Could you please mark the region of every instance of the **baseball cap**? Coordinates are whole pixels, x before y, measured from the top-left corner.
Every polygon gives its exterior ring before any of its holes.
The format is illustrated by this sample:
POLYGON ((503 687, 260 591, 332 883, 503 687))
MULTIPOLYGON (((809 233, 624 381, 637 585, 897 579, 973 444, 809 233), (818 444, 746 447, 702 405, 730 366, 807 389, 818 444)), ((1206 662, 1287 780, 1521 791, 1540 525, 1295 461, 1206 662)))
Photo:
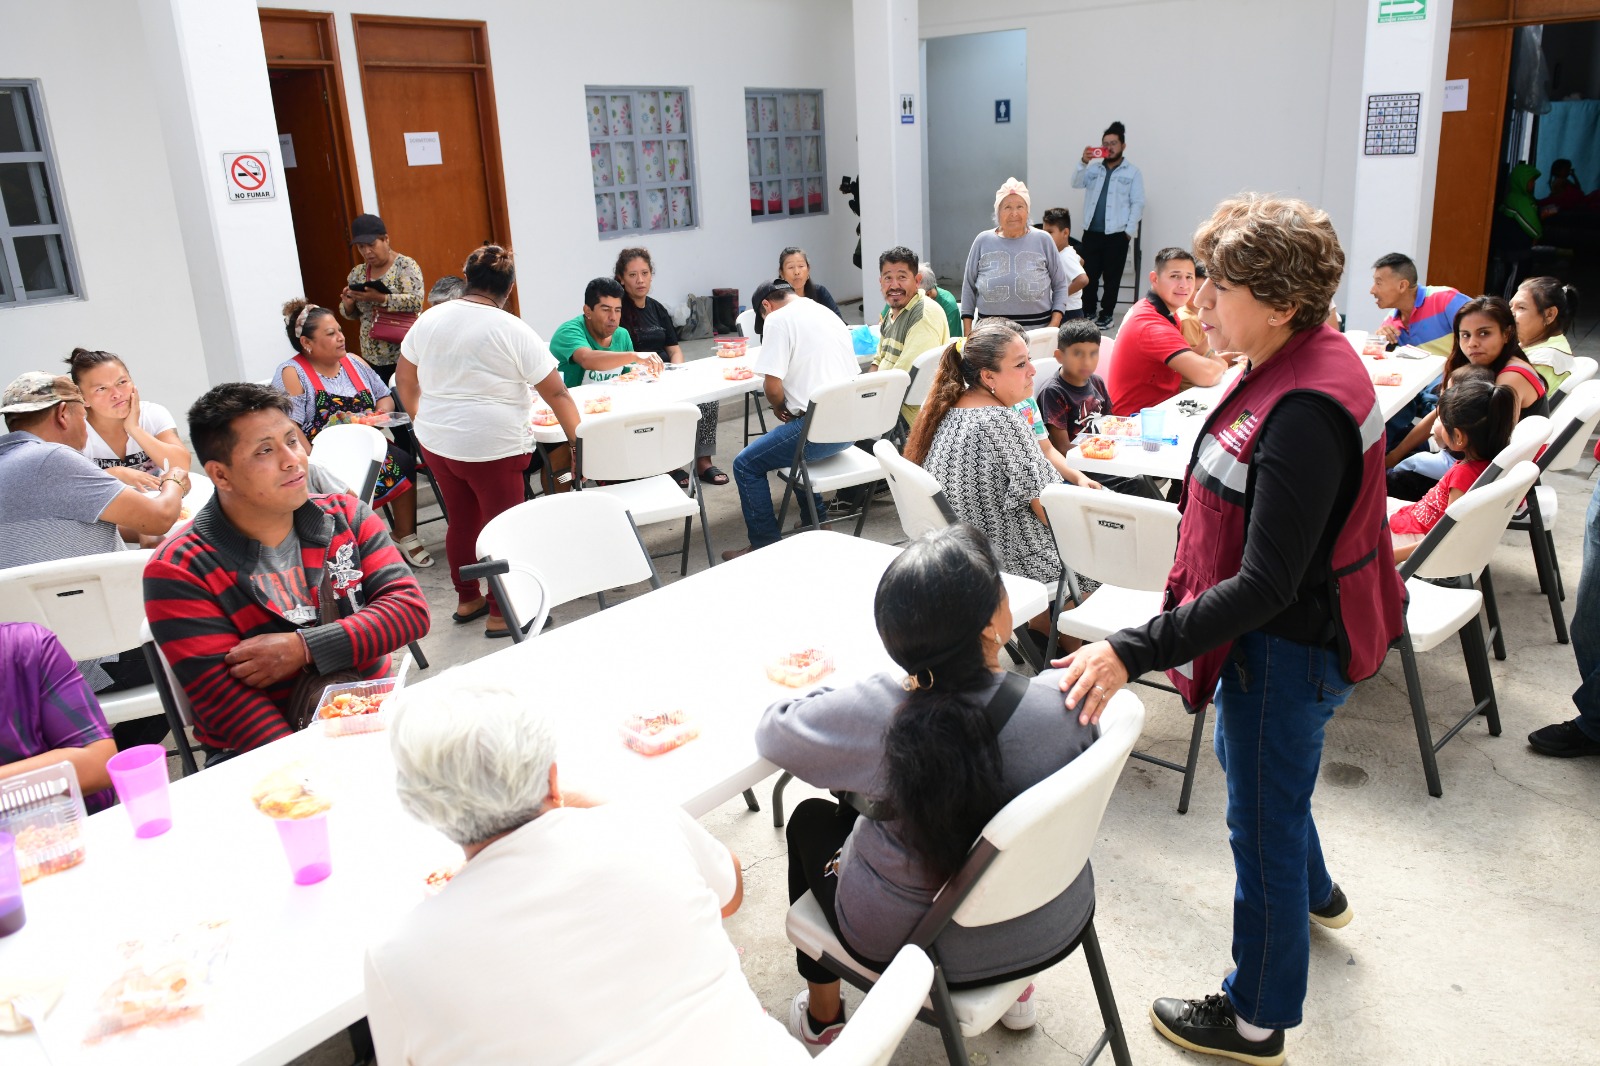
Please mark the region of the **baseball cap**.
POLYGON ((373 214, 360 214, 353 220, 351 231, 351 244, 364 243, 370 243, 387 235, 387 228, 381 217, 373 214))
POLYGON ((784 299, 795 294, 793 287, 784 279, 778 278, 760 283, 752 295, 751 306, 754 310, 754 327, 758 337, 762 337, 764 333, 765 314, 761 306, 764 301, 784 299))
POLYGON ((27 372, 12 381, 0 396, 0 414, 19 414, 44 410, 63 402, 83 402, 82 394, 69 376, 55 376, 40 372, 27 372))

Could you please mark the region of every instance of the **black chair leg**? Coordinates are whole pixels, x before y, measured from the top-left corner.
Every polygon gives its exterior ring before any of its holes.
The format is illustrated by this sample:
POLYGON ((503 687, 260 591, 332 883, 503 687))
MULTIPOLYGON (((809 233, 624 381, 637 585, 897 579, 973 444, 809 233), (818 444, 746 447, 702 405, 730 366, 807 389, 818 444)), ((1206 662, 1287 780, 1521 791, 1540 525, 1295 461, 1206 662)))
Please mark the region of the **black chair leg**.
POLYGON ((1552 569, 1555 577, 1558 596, 1564 601, 1565 597, 1564 588, 1559 562, 1559 558, 1557 554, 1553 537, 1553 531, 1547 527, 1545 531, 1545 535, 1547 546, 1547 554, 1551 561, 1552 569))
POLYGON ((784 770, 775 784, 772 795, 773 819, 774 828, 782 828, 785 820, 783 800, 783 794, 787 784, 792 780, 792 774, 784 770))
POLYGON ((413 640, 408 646, 418 670, 425 670, 429 668, 429 662, 418 643, 413 640))
POLYGON ((162 702, 164 714, 178 754, 183 776, 188 776, 198 772, 198 766, 182 720, 176 708, 176 700, 154 645, 148 642, 141 647, 147 666, 162 702))
MULTIPOLYGON (((1091 916, 1083 934, 1081 942, 1105 1028, 1116 1066, 1131 1066, 1131 1058, 1103 956, 1091 916)), ((1097 1056, 1097 1052, 1084 1062, 1090 1062, 1097 1056)))
POLYGON ((1480 576, 1480 586, 1489 623, 1494 656, 1497 660, 1504 661, 1507 655, 1491 575, 1491 568, 1486 566, 1480 576))
POLYGON ((1443 795, 1420 678, 1416 666, 1415 656, 1408 628, 1401 638, 1400 650, 1404 672, 1429 794, 1437 798, 1443 795))
POLYGON ((747 789, 743 791, 743 797, 747 804, 749 810, 758 812, 760 809, 759 801, 753 789, 747 789))
POLYGON ((684 528, 680 566, 680 576, 689 576, 689 565, 688 560, 691 541, 693 520, 689 518, 684 520, 684 528))
POLYGON ((1547 598, 1558 643, 1567 644, 1570 640, 1563 611, 1559 579, 1553 567, 1553 554, 1546 530, 1536 513, 1531 515, 1529 534, 1541 588, 1547 598))
POLYGON ((1487 718, 1489 735, 1494 736, 1502 735, 1491 670, 1479 619, 1474 618, 1458 632, 1467 669, 1470 687, 1475 705, 1484 704, 1481 714, 1487 718))
POLYGON ((967 1066, 968 1061, 965 1045, 942 968, 935 959, 934 981, 930 993, 930 998, 950 1066, 967 1066))
POLYGON ((1199 755, 1201 749, 1206 712, 1204 707, 1193 714, 1194 721, 1177 811, 1180 815, 1187 813, 1192 791, 1199 755))
POLYGON ((859 538, 862 534, 870 506, 875 495, 878 482, 872 482, 865 487, 867 491, 857 521, 854 536, 859 538))

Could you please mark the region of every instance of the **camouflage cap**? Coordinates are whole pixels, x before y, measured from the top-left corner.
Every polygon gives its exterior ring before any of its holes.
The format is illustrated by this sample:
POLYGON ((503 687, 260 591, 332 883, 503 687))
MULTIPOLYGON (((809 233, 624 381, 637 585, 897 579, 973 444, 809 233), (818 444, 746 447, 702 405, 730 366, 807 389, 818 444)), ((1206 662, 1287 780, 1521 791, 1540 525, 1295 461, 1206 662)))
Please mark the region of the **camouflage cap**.
POLYGON ((70 377, 63 375, 55 376, 40 372, 27 372, 12 381, 0 396, 0 414, 19 414, 43 410, 64 402, 83 402, 82 394, 70 377))

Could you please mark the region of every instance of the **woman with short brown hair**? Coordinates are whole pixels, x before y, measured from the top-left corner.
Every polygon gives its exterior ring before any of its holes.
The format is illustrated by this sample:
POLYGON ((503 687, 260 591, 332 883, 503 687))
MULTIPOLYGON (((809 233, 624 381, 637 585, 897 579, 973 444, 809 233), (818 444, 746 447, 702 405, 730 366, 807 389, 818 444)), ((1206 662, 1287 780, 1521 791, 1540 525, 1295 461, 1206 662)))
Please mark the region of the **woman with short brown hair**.
POLYGON ((1385 526, 1384 422, 1368 373, 1346 339, 1324 324, 1345 260, 1327 213, 1300 201, 1251 193, 1224 202, 1195 235, 1195 253, 1209 273, 1194 302, 1216 349, 1239 357, 1245 369, 1205 420, 1185 484, 1177 555, 1164 593, 1167 610, 1142 627, 1122 630, 1067 657, 1062 684, 1070 707, 1092 722, 1127 678, 1164 668, 1191 710, 1216 700, 1215 746, 1227 783, 1227 818, 1236 871, 1232 956, 1236 966, 1219 992, 1200 999, 1156 999, 1150 1012, 1160 1034, 1190 1050, 1270 1066, 1285 1061, 1283 1030, 1300 1024, 1309 966, 1309 923, 1338 929, 1351 919, 1350 903, 1328 875, 1311 810, 1326 723, 1358 682, 1375 673, 1402 627, 1404 593, 1385 526))

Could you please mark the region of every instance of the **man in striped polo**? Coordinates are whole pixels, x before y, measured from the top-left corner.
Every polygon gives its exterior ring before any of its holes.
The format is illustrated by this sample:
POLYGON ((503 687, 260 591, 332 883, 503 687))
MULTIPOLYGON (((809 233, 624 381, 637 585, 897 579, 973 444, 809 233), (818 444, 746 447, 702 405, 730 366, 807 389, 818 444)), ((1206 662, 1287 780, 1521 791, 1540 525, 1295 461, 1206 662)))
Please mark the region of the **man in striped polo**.
POLYGON ((369 678, 386 674, 389 654, 428 633, 429 611, 422 591, 379 518, 362 502, 350 495, 307 495, 308 449, 301 428, 288 417, 288 397, 271 387, 235 382, 215 387, 198 400, 187 413, 192 445, 217 491, 188 528, 167 539, 146 566, 144 578, 146 612, 153 634, 194 708, 196 735, 210 756, 252 749, 292 733, 289 702, 299 675, 355 671, 369 678))
MULTIPOLYGON (((1452 347, 1456 314, 1468 299, 1467 295, 1447 286, 1419 285, 1416 264, 1403 253, 1386 254, 1374 263, 1373 283, 1370 292, 1379 308, 1393 311, 1374 332, 1388 340, 1391 347, 1412 346, 1442 357, 1448 357, 1452 347)), ((1425 416, 1436 407, 1442 380, 1437 378, 1418 394, 1414 401, 1391 418, 1386 428, 1390 448, 1402 441, 1416 420, 1425 416)))

